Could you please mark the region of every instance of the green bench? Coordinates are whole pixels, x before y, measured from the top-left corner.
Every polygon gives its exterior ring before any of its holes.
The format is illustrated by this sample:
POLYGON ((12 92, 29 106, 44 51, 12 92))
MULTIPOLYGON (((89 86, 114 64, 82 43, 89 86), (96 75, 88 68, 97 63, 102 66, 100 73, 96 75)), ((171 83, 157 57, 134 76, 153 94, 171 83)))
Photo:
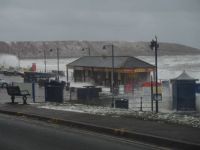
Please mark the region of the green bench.
POLYGON ((6 87, 8 95, 12 96, 11 97, 12 103, 14 103, 15 97, 18 96, 22 96, 23 104, 27 104, 26 99, 27 101, 27 96, 30 96, 30 92, 29 94, 28 90, 20 90, 19 86, 9 86, 7 87, 6 87))

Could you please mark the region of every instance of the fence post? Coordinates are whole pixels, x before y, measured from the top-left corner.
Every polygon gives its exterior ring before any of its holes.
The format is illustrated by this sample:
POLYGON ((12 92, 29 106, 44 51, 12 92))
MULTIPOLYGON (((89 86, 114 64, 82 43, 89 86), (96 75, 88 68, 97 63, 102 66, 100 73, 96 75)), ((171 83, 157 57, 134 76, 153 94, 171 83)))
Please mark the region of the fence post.
POLYGON ((32 81, 32 93, 33 103, 35 103, 35 83, 36 82, 32 81))
POLYGON ((140 111, 144 111, 142 109, 142 97, 140 97, 140 111))
POLYGON ((72 96, 71 98, 72 91, 70 90, 73 90, 69 87, 70 96, 69 101, 71 101, 71 100, 72 96))

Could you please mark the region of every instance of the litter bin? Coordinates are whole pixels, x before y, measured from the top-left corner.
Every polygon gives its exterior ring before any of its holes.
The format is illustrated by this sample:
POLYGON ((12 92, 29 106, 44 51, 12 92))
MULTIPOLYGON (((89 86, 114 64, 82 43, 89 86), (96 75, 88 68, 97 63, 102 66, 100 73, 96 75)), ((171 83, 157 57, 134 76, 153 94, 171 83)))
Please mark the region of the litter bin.
POLYGON ((88 98, 86 97, 90 95, 88 95, 88 90, 85 88, 77 88, 77 96, 78 100, 85 100, 88 98))
POLYGON ((123 108, 128 109, 129 105, 128 99, 120 98, 122 99, 115 99, 115 108, 123 108))
POLYGON ((60 82, 56 81, 52 80, 54 81, 46 82, 45 85, 45 101, 52 102, 63 102, 63 92, 65 84, 64 82, 60 82))
POLYGON ((86 87, 85 85, 85 88, 78 88, 77 90, 77 94, 78 100, 90 100, 95 98, 99 98, 99 92, 103 91, 102 90, 101 88, 97 88, 93 86, 88 86, 86 87))

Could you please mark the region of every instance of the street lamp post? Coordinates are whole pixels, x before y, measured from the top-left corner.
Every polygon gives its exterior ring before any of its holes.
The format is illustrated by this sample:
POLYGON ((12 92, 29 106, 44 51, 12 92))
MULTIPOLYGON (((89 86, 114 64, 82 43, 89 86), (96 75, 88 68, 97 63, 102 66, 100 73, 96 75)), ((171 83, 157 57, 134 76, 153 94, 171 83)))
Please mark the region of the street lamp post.
POLYGON ((104 44, 103 49, 106 49, 106 47, 111 46, 112 54, 112 66, 111 79, 111 83, 112 97, 112 107, 116 108, 115 107, 114 98, 114 45, 112 44, 108 44, 110 45, 105 45, 104 44))
MULTIPOLYGON (((46 54, 46 50, 44 48, 43 53, 44 59, 45 71, 46 74, 46 65, 47 63, 46 58, 47 60, 46 54)), ((38 51, 41 53, 42 53, 42 51, 38 51)))
POLYGON ((91 53, 89 52, 91 52, 89 47, 85 47, 87 48, 82 48, 82 51, 88 50, 88 56, 91 56, 91 53))
POLYGON ((59 48, 55 49, 57 50, 57 79, 59 82, 59 48))
MULTIPOLYGON (((56 78, 59 82, 59 48, 56 48, 57 58, 57 76, 56 78)), ((52 50, 54 49, 50 49, 50 52, 54 51, 52 50)))
POLYGON ((20 69, 20 51, 18 51, 18 66, 20 69))
POLYGON ((155 74, 156 88, 155 98, 156 104, 156 113, 158 113, 158 81, 157 83, 158 79, 158 73, 157 58, 157 50, 159 46, 159 45, 157 41, 157 36, 155 36, 155 40, 152 39, 150 46, 150 47, 152 50, 155 49, 155 62, 156 70, 155 74))
POLYGON ((44 58, 45 70, 45 74, 46 72, 46 50, 44 48, 44 58))

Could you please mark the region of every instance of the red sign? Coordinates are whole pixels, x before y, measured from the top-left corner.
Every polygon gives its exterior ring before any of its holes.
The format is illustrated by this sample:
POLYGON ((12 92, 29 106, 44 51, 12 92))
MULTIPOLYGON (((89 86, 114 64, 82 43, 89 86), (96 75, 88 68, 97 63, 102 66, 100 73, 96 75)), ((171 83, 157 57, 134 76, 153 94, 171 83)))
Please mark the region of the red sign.
POLYGON ((32 63, 32 71, 35 72, 36 72, 36 63, 32 63))
MULTIPOLYGON (((151 87, 151 82, 145 82, 141 85, 144 87, 151 87)), ((152 82, 152 86, 156 86, 156 82, 152 82)), ((159 82, 158 81, 157 86, 161 86, 161 83, 159 82)))

